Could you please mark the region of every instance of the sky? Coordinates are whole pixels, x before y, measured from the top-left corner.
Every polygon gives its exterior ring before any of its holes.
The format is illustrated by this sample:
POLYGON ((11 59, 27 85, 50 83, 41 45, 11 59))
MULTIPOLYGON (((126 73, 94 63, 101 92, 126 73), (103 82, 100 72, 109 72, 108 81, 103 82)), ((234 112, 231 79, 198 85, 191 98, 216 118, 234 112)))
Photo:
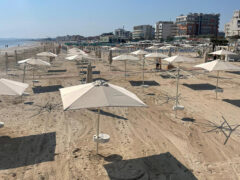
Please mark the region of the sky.
POLYGON ((170 20, 175 21, 176 17, 182 14, 195 13, 220 13, 220 30, 223 30, 224 24, 231 20, 234 10, 240 9, 240 0, 0 0, 0 38, 39 38, 54 37, 64 35, 73 35, 94 36, 106 32, 112 32, 116 29, 124 26, 126 30, 132 31, 133 26, 146 24, 153 25, 158 21, 170 20))

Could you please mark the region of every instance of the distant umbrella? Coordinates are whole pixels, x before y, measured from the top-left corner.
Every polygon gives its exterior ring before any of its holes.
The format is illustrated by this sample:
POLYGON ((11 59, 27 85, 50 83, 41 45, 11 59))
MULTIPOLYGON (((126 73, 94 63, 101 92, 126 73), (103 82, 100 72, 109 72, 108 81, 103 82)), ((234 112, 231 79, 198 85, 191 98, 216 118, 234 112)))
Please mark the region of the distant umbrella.
POLYGON ((201 64, 194 66, 195 67, 202 68, 211 72, 212 71, 217 71, 217 80, 215 92, 216 92, 216 100, 217 98, 217 93, 222 91, 218 89, 219 72, 222 71, 240 71, 240 67, 232 64, 229 62, 225 62, 221 60, 218 59, 218 60, 213 61, 201 64))

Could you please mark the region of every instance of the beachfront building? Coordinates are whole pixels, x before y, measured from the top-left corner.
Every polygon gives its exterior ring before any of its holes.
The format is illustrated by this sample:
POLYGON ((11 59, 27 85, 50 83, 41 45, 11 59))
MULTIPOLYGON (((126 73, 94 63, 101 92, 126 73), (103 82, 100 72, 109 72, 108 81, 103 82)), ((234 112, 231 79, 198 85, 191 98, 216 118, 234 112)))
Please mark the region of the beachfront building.
POLYGON ((138 26, 134 26, 132 35, 132 39, 137 40, 150 40, 154 39, 154 28, 150 25, 140 25, 138 26))
POLYGON ((233 16, 229 23, 225 24, 224 28, 225 36, 225 37, 229 38, 227 37, 234 37, 238 36, 239 38, 240 34, 240 10, 236 10, 238 11, 235 11, 233 16))
POLYGON ((131 32, 130 31, 126 31, 124 28, 120 28, 115 30, 115 35, 118 39, 123 40, 130 40, 132 36, 131 32))
POLYGON ((110 43, 117 42, 117 39, 113 33, 112 32, 110 33, 104 33, 100 35, 100 42, 105 43, 110 43))
POLYGON ((177 17, 176 19, 177 31, 177 35, 180 36, 190 37, 201 36, 216 36, 218 35, 219 21, 220 14, 211 14, 195 13, 191 13, 187 15, 182 15, 177 17))
POLYGON ((167 38, 176 36, 177 31, 177 27, 175 23, 171 21, 160 21, 155 24, 155 39, 158 40, 167 40, 167 38))

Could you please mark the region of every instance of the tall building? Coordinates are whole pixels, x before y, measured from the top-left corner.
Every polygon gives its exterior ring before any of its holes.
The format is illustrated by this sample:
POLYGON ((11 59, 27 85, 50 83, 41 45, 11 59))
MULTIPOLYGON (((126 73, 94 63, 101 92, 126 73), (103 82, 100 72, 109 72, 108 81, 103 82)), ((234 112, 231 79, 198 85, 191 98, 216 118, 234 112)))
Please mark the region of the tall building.
POLYGON ((173 37, 176 36, 177 30, 177 26, 173 23, 175 22, 169 21, 160 21, 156 23, 155 28, 155 39, 158 40, 165 40, 169 37, 173 37))
POLYGON ((154 39, 154 28, 150 25, 141 25, 139 26, 134 26, 133 30, 132 37, 134 40, 150 40, 154 39))
POLYGON ((211 14, 195 13, 191 13, 187 15, 182 15, 177 17, 176 19, 177 31, 177 35, 180 36, 194 36, 205 35, 216 36, 218 35, 219 21, 220 14, 211 14))
POLYGON ((225 36, 225 37, 229 37, 240 36, 240 10, 236 10, 238 11, 235 11, 233 16, 229 23, 225 24, 224 28, 225 36))
POLYGON ((128 40, 131 39, 131 32, 129 31, 124 30, 123 28, 118 28, 120 29, 116 29, 115 32, 115 36, 120 39, 124 40, 128 40))

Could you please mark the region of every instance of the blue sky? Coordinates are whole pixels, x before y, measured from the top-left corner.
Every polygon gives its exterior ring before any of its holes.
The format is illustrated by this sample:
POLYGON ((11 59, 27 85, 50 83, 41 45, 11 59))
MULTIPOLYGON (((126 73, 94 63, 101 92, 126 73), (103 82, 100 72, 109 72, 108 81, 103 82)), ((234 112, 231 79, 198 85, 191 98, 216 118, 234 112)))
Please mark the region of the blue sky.
POLYGON ((104 32, 110 32, 119 27, 125 26, 125 29, 132 31, 133 26, 136 25, 147 24, 154 25, 156 21, 163 20, 175 20, 176 16, 182 14, 186 14, 190 12, 215 13, 220 13, 220 30, 223 30, 223 25, 231 19, 234 10, 240 9, 240 0, 0 0, 0 38, 16 37, 19 38, 38 38, 53 37, 61 35, 68 35, 78 34, 86 36, 98 35, 104 32))

